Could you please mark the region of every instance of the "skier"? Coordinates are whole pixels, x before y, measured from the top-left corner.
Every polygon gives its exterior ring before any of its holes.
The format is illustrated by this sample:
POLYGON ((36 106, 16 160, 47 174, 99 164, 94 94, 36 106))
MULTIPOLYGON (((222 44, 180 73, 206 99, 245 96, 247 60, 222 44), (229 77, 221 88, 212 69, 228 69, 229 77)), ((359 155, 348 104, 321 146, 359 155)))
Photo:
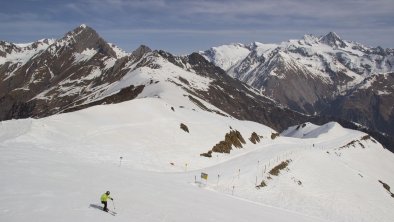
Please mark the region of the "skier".
POLYGON ((106 193, 102 194, 101 199, 101 203, 105 205, 104 206, 103 211, 109 212, 108 211, 107 204, 107 200, 109 199, 113 200, 113 198, 108 195, 110 195, 110 191, 106 191, 106 193))

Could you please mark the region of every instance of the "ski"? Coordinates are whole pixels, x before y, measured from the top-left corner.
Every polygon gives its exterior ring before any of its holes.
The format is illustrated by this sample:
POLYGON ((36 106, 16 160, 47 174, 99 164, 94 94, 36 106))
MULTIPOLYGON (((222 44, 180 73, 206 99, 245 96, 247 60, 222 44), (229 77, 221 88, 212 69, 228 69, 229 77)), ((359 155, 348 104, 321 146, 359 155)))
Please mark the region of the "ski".
POLYGON ((107 213, 108 213, 113 216, 116 216, 117 214, 117 212, 109 210, 107 211, 103 211, 107 213))

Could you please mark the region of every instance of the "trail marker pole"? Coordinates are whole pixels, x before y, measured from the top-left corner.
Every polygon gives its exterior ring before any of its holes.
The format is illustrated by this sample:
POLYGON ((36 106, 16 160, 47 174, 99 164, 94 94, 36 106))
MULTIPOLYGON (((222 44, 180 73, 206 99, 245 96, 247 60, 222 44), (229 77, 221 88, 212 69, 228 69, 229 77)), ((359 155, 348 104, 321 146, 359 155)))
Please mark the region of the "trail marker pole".
POLYGON ((123 158, 121 155, 120 160, 119 168, 120 166, 121 168, 121 163, 123 158))

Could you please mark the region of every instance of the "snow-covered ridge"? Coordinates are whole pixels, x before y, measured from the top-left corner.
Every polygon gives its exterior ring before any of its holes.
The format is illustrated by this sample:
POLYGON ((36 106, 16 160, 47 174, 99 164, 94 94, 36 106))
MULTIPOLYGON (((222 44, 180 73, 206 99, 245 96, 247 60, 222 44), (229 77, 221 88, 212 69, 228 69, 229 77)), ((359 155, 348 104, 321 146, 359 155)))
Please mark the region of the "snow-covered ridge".
POLYGON ((57 40, 54 39, 42 39, 35 42, 27 43, 19 43, 15 44, 6 42, 0 42, 0 66, 4 65, 5 63, 9 63, 14 65, 14 70, 7 74, 7 78, 13 76, 15 70, 23 65, 29 61, 33 57, 41 53, 47 49, 51 45, 57 40))
POLYGON ((328 123, 318 127, 317 125, 310 123, 306 123, 296 126, 290 127, 286 130, 281 133, 282 136, 300 138, 315 138, 331 136, 334 137, 338 137, 347 131, 351 131, 347 129, 345 129, 339 124, 335 122, 330 122, 328 123))
MULTIPOLYGON (((98 98, 106 97, 120 91, 122 89, 131 86, 145 85, 145 90, 137 97, 140 98, 153 97, 166 98, 179 106, 185 106, 185 102, 190 102, 188 98, 184 96, 185 92, 179 89, 179 85, 189 89, 206 91, 210 86, 211 79, 197 75, 193 72, 187 71, 167 61, 167 60, 153 52, 144 55, 139 61, 149 61, 150 66, 141 67, 137 68, 138 61, 127 68, 132 71, 129 72, 118 81, 113 83, 109 86, 100 94, 98 98), (177 94, 179 98, 175 100, 170 98, 177 94)), ((195 104, 193 108, 198 108, 195 104)), ((217 107, 212 109, 217 110, 217 107)), ((213 105, 207 105, 211 107, 213 105)))
POLYGON ((0 65, 6 62, 12 62, 25 61, 29 59, 35 55, 36 54, 46 49, 47 48, 57 40, 54 39, 42 39, 37 41, 29 43, 13 43, 5 42, 1 41, 0 44, 0 55, 0 59, 2 59, 2 63, 0 63, 0 65))
POLYGON ((129 54, 131 53, 128 53, 114 44, 112 43, 108 43, 108 44, 115 52, 117 56, 117 58, 121 58, 127 56, 131 55, 129 54))
POLYGON ((246 46, 242 44, 232 44, 228 45, 224 45, 216 47, 211 48, 211 51, 201 52, 200 53, 208 60, 212 60, 212 57, 216 58, 215 59, 214 63, 220 67, 225 70, 227 70, 233 66, 239 61, 244 59, 250 52, 250 51, 247 46, 246 46))
POLYGON ((290 127, 282 132, 281 135, 284 136, 289 137, 302 138, 309 134, 312 130, 313 131, 320 127, 316 125, 308 122, 299 125, 290 127))

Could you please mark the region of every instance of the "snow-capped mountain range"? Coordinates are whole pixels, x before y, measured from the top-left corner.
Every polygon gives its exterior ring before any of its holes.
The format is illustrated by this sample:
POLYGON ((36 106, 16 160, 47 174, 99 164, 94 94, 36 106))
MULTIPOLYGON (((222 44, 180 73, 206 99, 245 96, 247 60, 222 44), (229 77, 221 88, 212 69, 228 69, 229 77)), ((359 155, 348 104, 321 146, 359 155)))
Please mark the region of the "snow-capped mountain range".
POLYGON ((115 103, 145 96, 160 96, 160 92, 169 86, 179 88, 184 94, 186 99, 194 101, 197 105, 213 112, 220 112, 224 115, 231 115, 237 118, 253 120, 264 123, 278 129, 284 129, 290 125, 306 121, 306 116, 281 107, 275 102, 238 81, 231 78, 221 69, 210 63, 197 53, 186 56, 175 56, 163 51, 153 51, 146 46, 142 46, 131 53, 126 53, 112 44, 107 43, 92 29, 84 24, 57 40, 42 40, 28 46, 2 42, 0 70, 0 119, 4 120, 13 118, 42 117, 59 113, 73 111, 95 105, 107 103, 115 103), (203 102, 209 102, 218 108, 206 108, 203 102), (286 122, 281 116, 288 116, 286 122))
MULTIPOLYGON (((364 92, 359 90, 350 91, 344 96, 337 96, 333 103, 327 95, 322 103, 321 95, 328 92, 334 95, 336 91, 331 91, 336 84, 326 84, 330 80, 314 74, 297 60, 284 58, 293 58, 296 53, 289 55, 281 50, 279 46, 256 43, 249 46, 238 44, 214 48, 200 55, 196 52, 186 56, 176 56, 160 50, 152 50, 143 45, 129 54, 101 38, 93 29, 83 24, 58 39, 45 39, 26 44, 16 44, 0 41, 0 120, 34 117, 40 117, 77 110, 100 104, 121 102, 143 96, 142 92, 153 91, 158 96, 163 83, 173 85, 186 90, 189 100, 202 100, 215 106, 219 110, 237 118, 255 121, 265 124, 277 130, 283 130, 289 126, 309 121, 320 124, 330 121, 338 121, 354 129, 361 128, 345 119, 361 123, 376 131, 391 132, 392 110, 385 107, 389 105, 385 98, 391 98, 390 88, 378 95, 368 87, 377 84, 386 86, 386 82, 378 81, 371 75, 357 84, 374 98, 379 95, 378 102, 370 103, 364 98, 359 102, 368 104, 352 105, 358 100, 347 100, 351 95, 364 92), (230 73, 240 64, 246 64, 249 59, 264 59, 268 55, 272 55, 272 59, 259 65, 270 64, 270 69, 284 69, 282 75, 288 75, 288 71, 299 77, 286 79, 275 78, 262 88, 266 91, 257 90, 255 85, 245 85, 230 73), (321 112, 326 115, 309 116, 297 111, 299 100, 290 100, 290 105, 279 98, 282 94, 286 98, 298 97, 304 102, 311 98, 330 108, 321 112), (357 106, 370 110, 370 104, 380 107, 372 111, 383 115, 366 116, 371 112, 359 112, 357 106), (204 59, 209 54, 220 62, 214 61, 220 68, 204 59), (288 66, 278 66, 277 64, 293 64, 288 66), (273 89, 275 94, 266 93, 273 89), (331 107, 334 102, 340 104, 331 107), (228 70, 229 76, 224 70, 228 70)), ((332 50, 328 37, 320 40, 307 35, 304 40, 298 42, 311 50, 315 44, 332 50)), ((390 148, 394 140, 376 132, 374 136, 386 146, 390 148)), ((391 74, 376 76, 390 79, 391 74)), ((337 39, 332 45, 336 47, 341 45, 337 39)), ((253 67, 259 63, 254 63, 249 66, 253 67)), ((313 54, 312 58, 320 57, 313 54)), ((344 42, 349 45, 354 43, 344 42)), ((389 50, 385 50, 391 55, 389 50)))
MULTIPOLYGON (((208 61, 199 53, 180 56, 142 46, 128 54, 114 45, 106 42, 90 27, 81 25, 58 40, 43 40, 27 44, 0 43, 0 175, 0 189, 3 199, 0 203, 0 221, 26 221, 36 217, 40 221, 263 221, 301 222, 314 221, 358 222, 363 221, 391 221, 393 217, 394 195, 394 155, 390 150, 390 137, 379 134, 371 134, 346 128, 363 128, 351 122, 326 116, 309 116, 285 107, 265 93, 230 76, 221 68, 208 61), (110 209, 117 212, 116 216, 102 212, 99 196, 108 189, 115 201, 109 203, 110 209), (204 180, 201 173, 208 175, 204 180)), ((381 84, 383 78, 390 78, 390 74, 368 76, 358 84, 367 85, 372 81, 381 84)), ((278 61, 286 57, 286 53, 279 52, 278 61)), ((335 40, 336 47, 343 47, 342 42, 335 40)), ((237 64, 226 60, 228 68, 237 64)), ((242 56, 229 53, 236 60, 242 56)))
POLYGON ((321 37, 306 34, 302 40, 291 40, 277 44, 265 44, 257 42, 248 45, 240 44, 223 45, 200 52, 205 58, 223 69, 232 77, 238 79, 259 90, 265 95, 292 109, 309 114, 331 115, 350 120, 389 134, 394 135, 394 87, 394 49, 373 48, 364 46, 358 43, 342 40, 335 32, 331 32, 321 37))

